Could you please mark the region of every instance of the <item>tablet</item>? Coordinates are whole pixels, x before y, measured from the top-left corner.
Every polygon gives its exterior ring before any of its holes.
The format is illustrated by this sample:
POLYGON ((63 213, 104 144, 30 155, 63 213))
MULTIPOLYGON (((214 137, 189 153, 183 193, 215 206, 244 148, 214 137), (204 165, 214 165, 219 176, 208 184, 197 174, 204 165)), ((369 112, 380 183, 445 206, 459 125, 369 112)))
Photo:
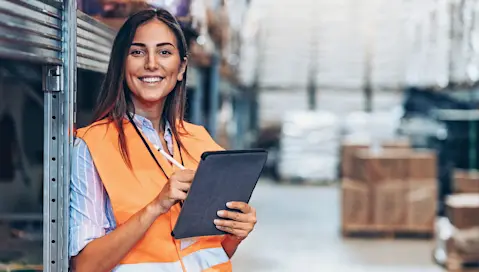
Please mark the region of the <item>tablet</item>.
POLYGON ((231 210, 226 207, 226 203, 232 201, 237 201, 249 203, 250 199, 264 167, 267 157, 267 151, 260 149, 248 150, 219 151, 203 153, 200 161, 187 197, 184 203, 175 226, 172 232, 172 236, 176 239, 193 238, 191 237, 222 235, 226 233, 217 229, 213 221, 218 218, 217 211, 222 210, 231 210))

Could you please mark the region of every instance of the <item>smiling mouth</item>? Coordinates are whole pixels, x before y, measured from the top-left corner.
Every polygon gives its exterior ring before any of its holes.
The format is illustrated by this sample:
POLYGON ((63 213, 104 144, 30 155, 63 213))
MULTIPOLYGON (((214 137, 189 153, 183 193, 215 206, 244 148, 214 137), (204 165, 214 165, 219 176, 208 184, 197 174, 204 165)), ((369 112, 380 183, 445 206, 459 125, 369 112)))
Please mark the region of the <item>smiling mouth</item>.
POLYGON ((159 82, 164 78, 162 77, 158 77, 160 76, 154 77, 148 76, 150 77, 139 77, 140 81, 141 81, 148 84, 154 84, 159 82))

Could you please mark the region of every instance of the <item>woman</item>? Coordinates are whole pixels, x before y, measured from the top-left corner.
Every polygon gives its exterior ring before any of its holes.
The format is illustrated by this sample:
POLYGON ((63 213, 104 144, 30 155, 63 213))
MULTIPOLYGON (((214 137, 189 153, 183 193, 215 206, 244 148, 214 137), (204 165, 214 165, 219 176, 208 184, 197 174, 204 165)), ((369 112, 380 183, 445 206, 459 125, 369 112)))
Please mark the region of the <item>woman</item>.
POLYGON ((147 10, 137 13, 128 19, 118 33, 112 49, 111 59, 94 118, 96 122, 85 128, 79 129, 73 151, 70 202, 70 247, 71 264, 74 271, 185 271, 232 271, 230 259, 243 239, 252 231, 256 222, 255 209, 245 203, 233 202, 226 206, 242 212, 218 211, 218 215, 227 220, 215 220, 214 224, 228 234, 222 236, 200 237, 193 240, 179 241, 172 238, 171 233, 181 208, 181 203, 186 197, 201 155, 204 151, 221 149, 211 138, 204 128, 183 122, 187 60, 187 48, 184 36, 175 18, 165 10, 147 10), (159 149, 167 151, 189 170, 180 170, 160 155, 159 149))

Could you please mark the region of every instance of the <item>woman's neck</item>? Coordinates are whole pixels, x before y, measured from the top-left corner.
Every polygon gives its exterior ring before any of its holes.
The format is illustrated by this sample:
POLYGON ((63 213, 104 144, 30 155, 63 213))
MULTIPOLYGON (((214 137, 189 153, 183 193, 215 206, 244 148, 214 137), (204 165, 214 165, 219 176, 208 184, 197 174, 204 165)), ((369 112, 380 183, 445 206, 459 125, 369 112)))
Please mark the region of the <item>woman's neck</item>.
POLYGON ((159 133, 163 131, 163 122, 162 118, 163 108, 164 103, 163 102, 159 104, 157 103, 149 105, 147 105, 140 103, 135 103, 134 101, 135 109, 135 114, 137 114, 146 118, 151 121, 152 124, 154 129, 159 133))

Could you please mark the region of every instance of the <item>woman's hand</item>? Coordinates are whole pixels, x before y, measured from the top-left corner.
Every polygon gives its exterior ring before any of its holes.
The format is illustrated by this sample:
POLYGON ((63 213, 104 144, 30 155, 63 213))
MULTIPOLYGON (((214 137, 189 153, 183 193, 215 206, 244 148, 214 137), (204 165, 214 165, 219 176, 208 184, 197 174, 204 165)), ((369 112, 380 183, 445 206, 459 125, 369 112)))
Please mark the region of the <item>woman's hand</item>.
POLYGON ((233 238, 237 240, 242 240, 246 238, 251 232, 254 228, 257 221, 256 216, 256 210, 252 207, 246 203, 242 202, 227 202, 227 207, 231 209, 239 210, 240 212, 227 211, 225 210, 218 211, 218 216, 229 220, 215 219, 214 223, 218 229, 229 233, 228 236, 233 238))
POLYGON ((150 205, 150 206, 157 217, 158 216, 167 212, 170 208, 178 202, 186 199, 189 190, 195 174, 195 171, 191 170, 181 170, 174 173, 173 174, 165 185, 162 190, 155 199, 150 205))

